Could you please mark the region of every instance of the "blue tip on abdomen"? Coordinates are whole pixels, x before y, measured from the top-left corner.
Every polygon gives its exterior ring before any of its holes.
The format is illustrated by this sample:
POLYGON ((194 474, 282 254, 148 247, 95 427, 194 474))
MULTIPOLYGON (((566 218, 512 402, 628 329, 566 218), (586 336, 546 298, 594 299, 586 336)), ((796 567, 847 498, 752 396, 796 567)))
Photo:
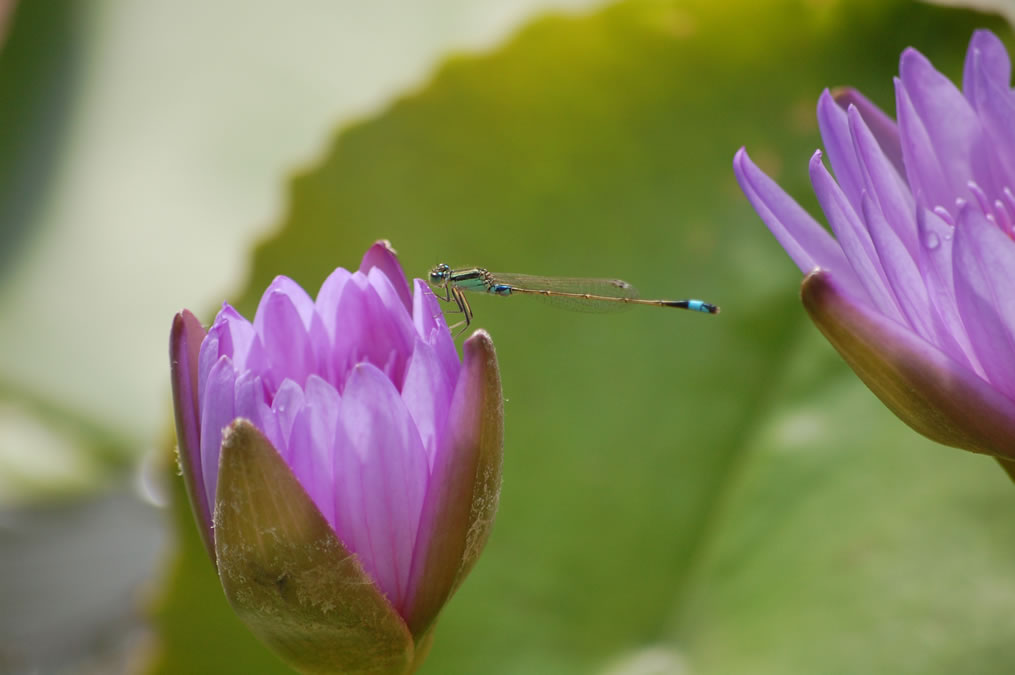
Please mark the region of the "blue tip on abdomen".
POLYGON ((710 313, 712 312, 711 305, 702 301, 698 300, 688 300, 688 309, 695 311, 710 313))

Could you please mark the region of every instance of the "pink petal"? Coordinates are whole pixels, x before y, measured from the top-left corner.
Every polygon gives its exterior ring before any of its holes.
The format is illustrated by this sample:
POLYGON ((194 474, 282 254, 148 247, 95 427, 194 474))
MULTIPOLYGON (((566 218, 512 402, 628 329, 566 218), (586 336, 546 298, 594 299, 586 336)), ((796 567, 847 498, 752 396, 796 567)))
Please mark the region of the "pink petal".
POLYGON ((336 530, 347 546, 359 556, 364 567, 398 610, 403 606, 422 505, 428 481, 428 468, 426 454, 413 421, 394 386, 380 370, 368 363, 360 363, 352 370, 342 397, 341 423, 350 446, 336 458, 336 530))
POLYGON ((199 400, 203 401, 203 384, 206 380, 209 372, 220 356, 228 356, 232 359, 235 370, 240 371, 250 369, 261 370, 266 367, 264 349, 251 324, 232 307, 227 303, 223 303, 202 345, 199 361, 199 400))
POLYGON ((977 106, 979 84, 985 80, 1000 88, 1009 89, 1011 80, 1011 66, 1007 50, 999 38, 989 30, 981 29, 974 32, 969 44, 964 65, 963 80, 963 92, 971 105, 977 106))
POLYGON ((345 287, 352 275, 345 268, 337 268, 326 279, 319 290, 315 304, 316 312, 321 318, 330 340, 334 342, 337 331, 338 311, 339 302, 345 287))
POLYGON ((235 380, 234 413, 236 417, 242 417, 251 421, 263 432, 263 424, 261 418, 262 413, 268 401, 262 378, 254 371, 248 370, 241 373, 235 380))
POLYGON ((288 298, 289 302, 298 314, 305 328, 309 328, 314 312, 314 302, 302 287, 290 278, 279 274, 271 283, 262 295, 259 305, 255 314, 254 326, 258 334, 263 334, 264 325, 268 318, 264 313, 266 306, 272 299, 272 295, 282 295, 288 298))
POLYGON ((283 433, 277 416, 268 403, 262 403, 257 406, 257 417, 250 418, 258 429, 271 443, 276 450, 284 459, 287 452, 285 435, 283 433))
POLYGON ((208 504, 215 504, 215 499, 219 462, 219 457, 224 429, 235 419, 234 402, 235 372, 231 359, 227 356, 221 356, 211 369, 207 380, 202 408, 201 448, 202 468, 208 504))
POLYGON ((1015 243, 969 204, 961 208, 955 231, 954 254, 954 279, 958 308, 973 347, 990 382, 1009 397, 1015 397, 1015 297, 1011 290, 1011 282, 1015 277, 1015 243))
POLYGON ((846 112, 832 97, 826 88, 819 98, 817 109, 818 120, 823 144, 837 182, 845 196, 856 211, 860 211, 861 193, 865 188, 864 178, 854 145, 846 112))
MULTIPOLYGON (((329 383, 315 375, 309 378, 305 391, 305 404, 310 410, 310 420, 311 430, 316 438, 322 439, 322 445, 328 446, 332 444, 339 422, 340 397, 336 389, 329 383)), ((327 474, 331 475, 333 462, 329 459, 322 467, 327 474)))
POLYGON ((373 267, 366 274, 367 280, 383 303, 388 312, 399 315, 403 315, 408 319, 411 315, 411 304, 407 307, 396 288, 388 277, 378 267, 373 267))
POLYGON ((288 378, 300 385, 304 384, 309 375, 318 371, 314 347, 307 329, 313 318, 312 304, 308 315, 306 306, 298 307, 310 298, 305 297, 294 304, 291 294, 277 289, 266 293, 263 297, 255 319, 255 327, 261 339, 270 368, 270 373, 266 373, 266 378, 271 388, 279 386, 282 380, 288 378))
POLYGON ((291 455, 289 451, 291 432, 296 419, 301 412, 305 403, 303 390, 297 383, 290 379, 285 379, 281 384, 273 399, 271 411, 278 423, 278 430, 281 435, 278 439, 269 438, 282 455, 288 461, 291 455))
POLYGON ((855 89, 849 88, 844 88, 836 91, 833 95, 837 104, 846 111, 851 105, 857 109, 882 150, 900 176, 906 175, 898 126, 895 121, 855 89))
POLYGON ((336 435, 339 419, 339 396, 336 389, 315 374, 309 378, 304 395, 304 408, 292 431, 291 444, 292 469, 330 524, 335 527, 334 466, 336 435))
POLYGON ((334 436, 322 438, 314 432, 321 431, 311 420, 310 406, 301 409, 294 419, 290 435, 288 465, 299 482, 324 517, 333 528, 335 524, 332 474, 330 470, 334 436))
POLYGON ((427 454, 429 468, 433 466, 435 452, 441 447, 439 434, 443 429, 447 416, 455 381, 450 379, 434 349, 417 337, 413 354, 410 360, 401 394, 406 407, 414 422, 427 454))
POLYGON ((850 108, 847 113, 852 141, 862 171, 864 191, 874 200, 880 212, 884 215, 885 223, 892 229, 907 251, 911 260, 917 255, 918 244, 915 211, 915 202, 906 184, 887 158, 856 108, 850 108))
POLYGON ((895 78, 896 105, 907 178, 912 193, 923 198, 931 208, 941 206, 949 209, 954 202, 956 196, 949 185, 938 156, 934 151, 930 135, 919 115, 900 79, 895 78))
POLYGON ((919 269, 893 228, 889 225, 881 211, 870 197, 864 192, 863 199, 863 214, 893 295, 897 299, 906 324, 926 340, 933 341, 935 336, 931 317, 933 312, 919 269))
MULTIPOLYGON (((988 57, 980 52, 971 48, 972 64, 967 60, 968 77, 973 84, 972 91, 967 93, 982 122, 985 133, 980 140, 981 150, 989 159, 992 176, 992 183, 983 185, 994 197, 999 197, 1005 187, 1010 187, 1015 176, 1015 101, 1009 88, 1007 79, 998 81, 999 74, 989 72, 990 67, 1001 68, 998 64, 987 63, 988 57)), ((1004 57, 1003 69, 1005 78, 1010 77, 1010 67, 1007 60, 1007 54, 1001 46, 1004 57)))
MULTIPOLYGON (((890 318, 905 323, 881 265, 869 233, 838 186, 821 161, 821 152, 817 151, 810 161, 810 175, 817 198, 851 266, 871 301, 873 306, 890 318)), ((834 274, 836 270, 828 270, 834 274)))
POLYGON ((737 180, 751 204, 776 238, 802 272, 806 273, 817 267, 835 271, 840 282, 851 288, 856 297, 868 297, 839 245, 820 224, 816 221, 751 161, 742 147, 736 154, 734 160, 734 169, 737 180))
POLYGON ((368 362, 380 368, 398 388, 404 379, 405 367, 412 348, 414 331, 408 314, 390 312, 366 277, 358 271, 344 287, 337 311, 338 321, 334 348, 330 355, 329 380, 338 383, 344 382, 346 373, 357 363, 368 362))
POLYGON ((971 179, 984 184, 982 159, 971 152, 980 132, 977 117, 970 105, 950 80, 936 70, 922 54, 911 48, 904 51, 900 60, 900 85, 897 89, 897 106, 906 166, 910 185, 914 193, 922 193, 936 205, 950 206, 958 198, 966 198, 968 194, 966 185, 971 179), (906 96, 899 96, 899 89, 903 89, 906 96))
POLYGON ((210 334, 205 336, 201 344, 198 357, 197 374, 197 397, 199 409, 203 407, 205 399, 205 390, 210 372, 221 356, 220 344, 218 335, 214 334, 210 334))
POLYGON ((361 262, 359 270, 364 273, 369 273, 371 269, 376 269, 387 277, 406 310, 411 310, 412 304, 408 284, 405 275, 399 262, 395 251, 388 240, 379 240, 368 249, 361 262))
POLYGON ((278 276, 272 283, 262 297, 255 319, 255 328, 258 333, 262 333, 268 323, 273 319, 270 305, 278 298, 271 297, 276 293, 284 295, 289 301, 299 316, 303 326, 309 337, 312 345, 316 360, 320 360, 328 349, 329 345, 328 333, 322 317, 316 310, 316 304, 304 290, 292 280, 284 276, 278 276))
POLYGON ((918 264, 934 310, 933 316, 936 339, 934 343, 956 360, 969 365, 976 373, 986 378, 970 343, 958 311, 953 280, 953 245, 954 227, 926 208, 920 207, 918 211, 918 231, 921 244, 918 264))
POLYGON ((434 348, 444 371, 449 380, 457 381, 461 363, 455 348, 454 339, 449 330, 439 301, 427 284, 422 279, 416 279, 414 283, 413 310, 413 319, 417 335, 434 348))
POLYGON ((213 328, 220 337, 220 354, 226 354, 231 356, 235 366, 238 370, 263 367, 263 349, 252 324, 227 303, 223 303, 223 307, 218 314, 213 328))

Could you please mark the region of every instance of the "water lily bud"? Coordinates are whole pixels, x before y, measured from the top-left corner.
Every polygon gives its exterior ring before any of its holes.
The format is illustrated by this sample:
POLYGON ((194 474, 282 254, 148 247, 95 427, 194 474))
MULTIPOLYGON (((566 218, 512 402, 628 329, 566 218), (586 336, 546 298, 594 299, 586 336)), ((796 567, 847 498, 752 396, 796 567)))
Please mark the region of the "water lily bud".
POLYGON ((187 310, 174 318, 170 348, 180 465, 197 523, 232 607, 249 628, 299 671, 326 673, 411 673, 427 653, 436 616, 476 561, 489 536, 499 497, 502 449, 502 397, 496 356, 489 336, 481 330, 465 341, 460 361, 436 298, 419 279, 412 294, 392 249, 380 241, 367 252, 358 272, 336 269, 312 300, 295 282, 280 276, 266 289, 252 323, 225 304, 207 333, 187 310))
POLYGON ((1011 64, 1002 42, 989 31, 977 31, 969 44, 961 92, 916 50, 904 50, 895 82, 897 123, 854 90, 826 91, 818 100, 817 115, 833 178, 819 150, 811 159, 810 173, 815 192, 831 228, 831 235, 752 162, 743 148, 734 158, 735 175, 753 207, 804 274, 802 298, 811 318, 861 378, 901 419, 925 436, 948 445, 995 456, 1015 479, 1015 296, 1010 292, 1015 270, 1015 98, 1011 85, 1011 64))

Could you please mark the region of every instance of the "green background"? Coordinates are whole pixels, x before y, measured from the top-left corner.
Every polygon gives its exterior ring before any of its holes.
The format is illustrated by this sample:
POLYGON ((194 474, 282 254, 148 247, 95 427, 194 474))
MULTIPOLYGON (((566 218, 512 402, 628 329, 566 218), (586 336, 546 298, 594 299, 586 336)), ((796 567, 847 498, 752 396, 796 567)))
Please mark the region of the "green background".
MULTIPOLYGON (((730 165, 740 145, 813 213, 818 213, 806 176, 806 160, 820 143, 813 109, 823 86, 854 85, 891 112, 899 52, 911 44, 956 79, 972 29, 989 25, 1010 44, 1010 32, 995 18, 907 2, 750 0, 685 2, 626 2, 588 15, 538 19, 489 54, 451 56, 430 81, 372 118, 339 130, 318 161, 287 181, 285 215, 275 234, 256 248, 247 289, 234 301, 250 317, 263 287, 277 274, 290 275, 313 292, 336 265, 354 267, 374 239, 391 239, 409 276, 422 276, 437 261, 522 273, 622 277, 652 297, 700 297, 723 306, 721 316, 640 309, 608 316, 564 312, 524 298, 475 298, 476 325, 490 331, 497 348, 506 400, 504 478, 500 511, 489 546, 471 576, 443 612, 424 673, 664 673, 1011 672, 1015 667, 1015 537, 1010 526, 1015 490, 993 461, 932 444, 911 432, 863 387, 809 323, 796 297, 800 275, 740 194, 730 165)), ((230 613, 174 480, 179 551, 151 609, 157 628, 148 656, 152 673, 288 672, 230 613)))

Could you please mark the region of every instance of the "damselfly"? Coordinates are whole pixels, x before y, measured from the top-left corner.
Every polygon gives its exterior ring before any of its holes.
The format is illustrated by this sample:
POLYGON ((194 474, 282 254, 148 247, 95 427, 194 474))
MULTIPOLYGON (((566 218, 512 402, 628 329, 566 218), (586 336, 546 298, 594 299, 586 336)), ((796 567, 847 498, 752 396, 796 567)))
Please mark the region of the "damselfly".
POLYGON ((694 299, 676 300, 642 299, 635 288, 627 282, 619 279, 570 278, 494 273, 482 268, 454 269, 443 263, 432 268, 428 281, 438 292, 437 297, 446 302, 454 302, 464 318, 465 328, 472 322, 473 311, 463 291, 480 292, 501 296, 520 295, 542 296, 547 299, 570 308, 585 311, 606 311, 637 304, 642 305, 677 308, 714 314, 720 313, 719 307, 710 303, 694 299))

